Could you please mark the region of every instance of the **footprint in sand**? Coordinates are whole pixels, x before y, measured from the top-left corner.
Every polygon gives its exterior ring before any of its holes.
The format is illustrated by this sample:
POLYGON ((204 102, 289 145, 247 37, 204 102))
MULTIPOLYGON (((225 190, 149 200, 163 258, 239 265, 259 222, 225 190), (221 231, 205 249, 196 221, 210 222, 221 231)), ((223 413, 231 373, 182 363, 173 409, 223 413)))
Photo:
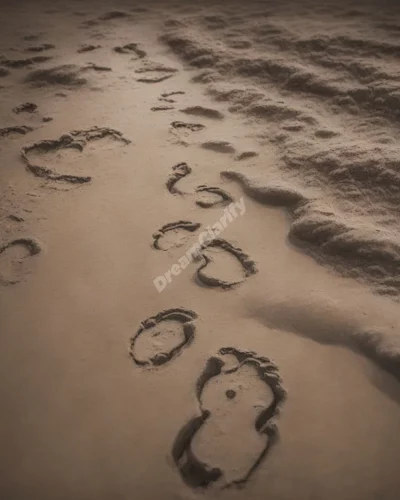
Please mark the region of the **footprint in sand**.
POLYGON ((123 136, 121 132, 108 128, 94 127, 89 129, 72 131, 55 140, 45 140, 36 142, 22 148, 21 155, 28 168, 35 176, 49 180, 56 181, 64 181, 70 183, 80 184, 89 182, 92 178, 89 176, 78 174, 67 174, 59 172, 54 169, 54 165, 61 165, 61 168, 65 168, 72 167, 76 169, 83 168, 79 164, 86 157, 85 153, 90 153, 90 146, 98 150, 101 146, 114 147, 117 142, 125 146, 131 142, 123 136))
POLYGON ((30 132, 33 131, 33 128, 28 126, 12 126, 10 127, 0 128, 0 138, 5 138, 9 136, 20 135, 25 135, 30 132))
MULTIPOLYGON (((202 242, 196 242, 188 249, 182 259, 186 259, 185 266, 193 260, 201 262, 195 273, 197 284, 208 287, 217 287, 226 290, 234 287, 258 272, 255 262, 242 250, 224 239, 215 237, 212 240, 209 231, 204 231, 202 242)), ((178 221, 164 225, 160 230, 153 234, 153 248, 164 251, 185 246, 202 224, 189 221, 178 221)), ((220 229, 214 225, 212 229, 216 231, 220 229)))
POLYGON ((146 367, 154 367, 162 365, 170 361, 180 354, 185 347, 188 347, 193 340, 195 335, 195 328, 194 321, 198 315, 193 311, 181 308, 175 308, 162 311, 155 316, 147 319, 142 322, 136 334, 131 338, 130 345, 130 355, 134 362, 138 365, 146 367))
POLYGON ((171 248, 184 246, 188 239, 188 233, 192 233, 196 231, 200 228, 201 224, 188 221, 178 221, 164 225, 160 230, 153 234, 153 247, 156 249, 165 251, 171 248))
POLYGON ((185 483, 193 488, 201 487, 205 488, 214 483, 217 487, 225 488, 246 483, 265 458, 278 437, 278 430, 274 421, 286 396, 276 365, 266 357, 261 357, 252 352, 244 352, 231 347, 220 349, 218 356, 211 357, 207 362, 204 371, 197 380, 196 391, 199 407, 199 415, 191 419, 179 432, 172 446, 172 457, 185 483))
POLYGON ((135 74, 141 74, 144 75, 136 79, 138 82, 147 83, 156 83, 161 82, 172 77, 175 72, 179 71, 175 68, 169 67, 156 63, 148 62, 142 66, 144 67, 135 70, 135 74))
POLYGON ((176 185, 179 180, 185 177, 191 173, 192 169, 191 169, 186 162, 182 162, 172 167, 173 173, 169 177, 166 184, 167 188, 171 194, 184 194, 184 192, 179 189, 176 185))
POLYGON ((185 146, 186 146, 190 143, 186 142, 193 133, 200 132, 206 128, 203 124, 195 123, 191 123, 179 121, 173 121, 170 126, 170 133, 176 138, 178 143, 185 146))
MULTIPOLYGON (((228 205, 234 201, 230 194, 218 187, 204 185, 200 185, 195 189, 195 193, 200 195, 199 199, 195 200, 197 205, 202 208, 209 208, 222 207, 228 205)), ((177 186, 178 181, 189 175, 193 171, 186 162, 182 162, 172 167, 172 173, 168 178, 166 184, 167 188, 171 194, 180 194, 182 195, 190 193, 183 192, 181 188, 177 186)))
POLYGON ((26 238, 20 238, 9 242, 0 247, 0 282, 4 285, 10 285, 18 283, 22 279, 24 272, 27 258, 37 255, 41 252, 41 247, 35 240, 26 238))
POLYGON ((227 206, 235 200, 227 192, 218 187, 207 186, 205 185, 201 185, 196 188, 196 193, 200 193, 203 195, 200 199, 196 200, 196 204, 202 208, 211 208, 227 206))
POLYGON ((256 263, 241 249, 236 247, 226 240, 220 238, 216 238, 203 244, 200 253, 202 262, 196 272, 196 281, 202 285, 209 287, 218 287, 224 289, 230 289, 241 283, 247 278, 257 273, 256 263))
POLYGON ((13 108, 13 112, 16 114, 25 113, 33 113, 37 110, 38 106, 34 103, 30 102, 25 102, 13 108))
POLYGON ((132 59, 134 60, 143 59, 147 55, 145 51, 141 49, 138 43, 130 43, 123 46, 117 46, 113 49, 115 53, 136 56, 132 59))
POLYGON ((168 92, 162 93, 158 100, 169 103, 175 103, 176 101, 176 99, 172 99, 172 97, 170 96, 183 95, 186 93, 183 91, 170 91, 172 92, 168 92))

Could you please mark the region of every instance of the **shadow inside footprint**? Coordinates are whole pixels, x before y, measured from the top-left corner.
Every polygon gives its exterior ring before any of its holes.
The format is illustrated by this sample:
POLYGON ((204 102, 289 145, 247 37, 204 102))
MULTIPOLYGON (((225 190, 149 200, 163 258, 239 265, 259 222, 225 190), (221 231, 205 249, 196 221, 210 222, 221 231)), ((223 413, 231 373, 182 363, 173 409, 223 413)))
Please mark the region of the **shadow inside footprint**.
POLYGON ((178 221, 164 225, 160 230, 153 234, 153 248, 160 250, 168 250, 169 248, 182 246, 187 241, 188 233, 192 233, 196 231, 200 228, 201 224, 188 221, 178 221))
POLYGON ((195 326, 193 321, 197 318, 197 314, 193 311, 181 308, 176 308, 163 311, 154 316, 143 321, 137 332, 131 340, 130 345, 130 356, 137 365, 144 366, 153 367, 162 365, 170 361, 174 358, 186 347, 193 341, 195 333, 195 326))
POLYGON ((278 414, 286 395, 276 365, 266 357, 261 357, 252 352, 241 351, 231 347, 220 349, 218 356, 212 357, 207 361, 204 371, 197 380, 196 393, 199 405, 200 415, 193 418, 180 430, 172 446, 172 456, 184 482, 193 488, 200 487, 205 488, 218 481, 218 485, 223 488, 246 483, 265 457, 279 435, 274 419, 278 414))
POLYGON ((18 283, 21 280, 23 272, 23 266, 26 258, 39 254, 41 251, 41 247, 35 240, 26 238, 19 238, 21 239, 16 239, 9 242, 0 247, 0 282, 5 285, 10 285, 18 283))

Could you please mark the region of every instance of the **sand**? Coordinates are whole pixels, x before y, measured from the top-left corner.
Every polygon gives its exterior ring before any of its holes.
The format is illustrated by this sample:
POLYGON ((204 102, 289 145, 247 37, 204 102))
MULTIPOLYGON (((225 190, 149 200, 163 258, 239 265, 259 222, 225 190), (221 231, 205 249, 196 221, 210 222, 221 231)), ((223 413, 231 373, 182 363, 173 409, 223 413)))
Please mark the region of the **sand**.
POLYGON ((186 1, 85 1, 55 2, 2 2, 0 9, 0 318, 0 497, 9 500, 193 499, 197 498, 366 500, 399 498, 400 420, 400 270, 398 106, 399 102, 400 10, 394 3, 349 2, 186 1))

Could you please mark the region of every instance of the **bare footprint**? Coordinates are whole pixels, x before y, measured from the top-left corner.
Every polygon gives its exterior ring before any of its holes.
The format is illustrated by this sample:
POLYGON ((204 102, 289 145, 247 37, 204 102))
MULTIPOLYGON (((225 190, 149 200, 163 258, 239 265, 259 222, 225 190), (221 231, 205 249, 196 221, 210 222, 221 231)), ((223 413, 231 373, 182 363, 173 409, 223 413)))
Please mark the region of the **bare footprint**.
POLYGON ((183 348, 188 347, 193 340, 195 335, 195 328, 194 321, 198 315, 193 311, 181 308, 175 308, 162 311, 155 316, 147 319, 142 322, 136 334, 131 338, 130 345, 130 356, 137 365, 151 367, 155 367, 165 364, 173 359, 180 354, 183 348))
POLYGON ((170 103, 175 103, 176 101, 176 99, 172 99, 172 97, 170 96, 183 95, 186 93, 182 91, 170 91, 172 92, 168 92, 162 93, 158 100, 170 103))
POLYGON ((172 456, 184 482, 193 488, 208 487, 213 483, 222 488, 245 484, 260 465, 278 438, 278 430, 274 421, 286 396, 276 365, 266 357, 261 357, 252 352, 241 351, 231 347, 220 349, 219 355, 210 358, 197 381, 196 390, 200 414, 192 419, 179 431, 172 448, 172 456))
POLYGON ((172 75, 178 71, 176 68, 168 67, 164 65, 158 63, 146 62, 142 67, 135 70, 135 73, 145 75, 138 78, 137 79, 138 82, 147 83, 156 83, 161 82, 172 77, 172 75))
POLYGON ((82 153, 86 153, 90 152, 90 146, 93 145, 95 149, 99 147, 99 141, 111 140, 114 143, 119 143, 123 145, 127 145, 131 142, 122 135, 119 131, 105 127, 93 127, 90 129, 72 131, 55 140, 44 140, 33 143, 22 148, 21 155, 28 168, 35 176, 53 181, 63 181, 71 183, 80 184, 89 182, 92 178, 90 176, 69 174, 59 172, 54 169, 54 165, 62 164, 64 168, 74 166, 81 159, 82 153))
POLYGON ((187 140, 193 132, 194 133, 199 132, 205 129, 204 125, 197 123, 190 123, 179 121, 175 121, 171 123, 170 130, 171 134, 173 134, 179 143, 186 146, 188 144, 187 140))
POLYGON ((203 285, 210 287, 218 287, 224 289, 229 289, 241 283, 248 277, 257 273, 257 268, 255 263, 244 251, 221 238, 216 238, 207 242, 202 245, 201 256, 202 262, 196 272, 197 280, 203 285))
POLYGON ((29 113, 33 113, 37 110, 38 106, 34 103, 30 102, 25 102, 20 105, 13 108, 13 112, 17 114, 23 113, 24 112, 29 113))
POLYGON ((153 234, 153 247, 156 249, 165 251, 171 248, 180 247, 186 243, 188 239, 188 233, 192 233, 196 231, 201 227, 201 223, 195 223, 188 221, 178 221, 164 225, 160 230, 153 234))
POLYGON ((9 242, 0 247, 0 282, 4 285, 10 285, 18 283, 22 279, 24 272, 25 262, 27 258, 39 254, 41 251, 41 247, 35 240, 26 238, 19 238, 9 242))
POLYGON ((205 185, 201 185, 196 188, 196 193, 200 193, 205 196, 201 198, 196 200, 197 205, 203 208, 209 208, 222 207, 228 205, 235 200, 225 191, 218 187, 214 187, 205 185))
POLYGON ((118 46, 113 49, 115 53, 122 54, 132 55, 136 56, 135 59, 143 59, 147 55, 145 51, 141 49, 138 43, 130 43, 123 46, 118 46))
MULTIPOLYGON (((201 196, 196 201, 197 205, 203 208, 209 208, 226 206, 234 201, 232 197, 225 191, 218 187, 204 185, 200 185, 195 189, 195 193, 200 193, 201 196)), ((168 177, 166 185, 171 194, 181 194, 179 195, 189 194, 177 186, 178 181, 189 175, 193 171, 186 162, 182 162, 172 167, 173 173, 168 177)))
POLYGON ((171 194, 185 194, 182 190, 176 186, 179 180, 185 177, 190 174, 192 170, 187 163, 182 162, 172 167, 173 173, 169 177, 166 184, 167 188, 171 194))

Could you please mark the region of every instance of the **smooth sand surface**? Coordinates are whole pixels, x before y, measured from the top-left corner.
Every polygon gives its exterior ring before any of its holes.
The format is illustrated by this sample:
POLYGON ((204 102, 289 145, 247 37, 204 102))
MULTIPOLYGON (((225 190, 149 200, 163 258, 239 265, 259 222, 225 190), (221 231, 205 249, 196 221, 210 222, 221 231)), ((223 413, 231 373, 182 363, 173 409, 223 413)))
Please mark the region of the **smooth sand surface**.
POLYGON ((121 2, 33 2, 1 4, 0 49, 0 179, 1 187, 0 294, 0 497, 9 500, 193 499, 198 498, 255 499, 396 500, 400 494, 400 343, 397 161, 397 100, 400 17, 394 6, 323 4, 318 9, 306 2, 121 2), (192 263, 183 258, 202 233, 225 217, 226 227, 215 242, 198 247, 192 263), (159 293, 152 281, 175 267, 170 283, 159 293))

